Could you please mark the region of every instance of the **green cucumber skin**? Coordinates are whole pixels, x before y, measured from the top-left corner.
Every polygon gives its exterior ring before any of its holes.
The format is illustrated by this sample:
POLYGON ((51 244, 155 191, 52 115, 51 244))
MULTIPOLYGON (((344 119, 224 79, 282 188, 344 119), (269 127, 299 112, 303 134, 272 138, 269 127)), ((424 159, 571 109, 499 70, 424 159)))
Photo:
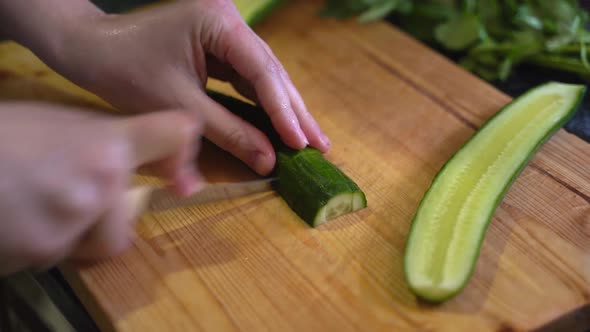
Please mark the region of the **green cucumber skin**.
POLYGON ((247 121, 266 134, 275 149, 277 160, 273 175, 279 177, 275 185, 275 189, 299 217, 314 228, 315 215, 335 194, 350 193, 357 193, 362 195, 364 207, 367 203, 366 196, 354 181, 324 157, 320 151, 309 147, 298 151, 286 147, 275 130, 269 118, 264 111, 254 105, 209 89, 207 92, 210 97, 239 117, 247 121), (317 170, 322 170, 324 174, 323 178, 318 178, 317 170), (303 174, 309 174, 309 176, 300 176, 303 174))
POLYGON ((321 152, 312 148, 307 148, 297 151, 289 149, 277 150, 277 161, 276 174, 279 179, 275 187, 278 192, 297 215, 311 226, 315 227, 314 221, 317 213, 332 198, 336 195, 346 193, 361 193, 366 206, 366 198, 358 186, 339 169, 334 165, 325 159, 321 152))
MULTIPOLYGON (((496 196, 495 207, 487 217, 487 222, 484 230, 478 241, 478 245, 476 249, 476 261, 479 256, 484 237, 491 220, 498 206, 505 196, 508 190, 543 144, 548 140, 566 123, 575 115, 579 108, 586 93, 587 87, 580 89, 577 100, 574 105, 568 113, 563 119, 554 125, 530 151, 531 151, 519 166, 516 171, 505 185, 500 195, 496 196)), ((404 264, 404 275, 407 283, 411 291, 422 299, 428 302, 437 303, 446 301, 454 297, 464 289, 473 274, 476 266, 475 262, 471 265, 470 270, 464 283, 455 291, 444 297, 434 297, 427 294, 419 294, 419 291, 413 287, 409 279, 407 263, 409 254, 407 249, 412 240, 415 222, 419 209, 417 209, 412 219, 405 251, 404 264)), ((433 179, 429 188, 423 196, 418 206, 419 208, 422 203, 430 192, 434 183, 458 153, 499 115, 505 110, 515 103, 516 99, 513 99, 485 122, 483 126, 454 153, 437 173, 433 179)), ((523 97, 532 93, 535 91, 555 82, 547 82, 526 92, 523 97)))
POLYGON ((244 17, 244 21, 251 27, 253 27, 259 23, 264 19, 274 10, 285 2, 285 0, 276 0, 274 1, 273 1, 269 4, 249 17, 244 17))

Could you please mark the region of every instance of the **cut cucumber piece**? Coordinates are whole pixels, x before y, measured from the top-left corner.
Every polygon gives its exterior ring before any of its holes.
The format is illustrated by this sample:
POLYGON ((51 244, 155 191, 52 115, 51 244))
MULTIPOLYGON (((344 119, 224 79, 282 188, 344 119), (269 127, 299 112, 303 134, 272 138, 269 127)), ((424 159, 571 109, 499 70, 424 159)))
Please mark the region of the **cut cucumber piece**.
POLYGON ((294 211, 305 221, 315 227, 339 216, 353 212, 366 207, 366 199, 364 194, 356 184, 334 165, 325 159, 320 151, 310 148, 301 150, 281 149, 277 154, 276 174, 279 179, 276 186, 277 191, 294 211))
POLYGON ((214 100, 241 118, 251 123, 267 135, 273 145, 277 156, 274 174, 278 179, 275 189, 298 216, 310 225, 314 227, 330 220, 366 207, 367 203, 365 195, 354 181, 324 157, 320 151, 309 147, 301 150, 294 150, 285 146, 271 124, 270 120, 263 110, 253 105, 223 94, 208 90, 208 95, 214 100))
POLYGON ((235 4, 239 12, 246 23, 251 26, 255 25, 265 17, 274 9, 284 1, 282 0, 234 0, 234 4, 235 4))
POLYGON ((473 272, 487 227, 497 206, 512 183, 535 153, 539 147, 574 115, 586 91, 585 86, 550 82, 533 89, 509 103, 485 124, 444 166, 436 176, 421 202, 414 217, 406 246, 404 261, 405 275, 410 288, 417 296, 432 302, 441 302, 454 296, 464 288, 473 272))

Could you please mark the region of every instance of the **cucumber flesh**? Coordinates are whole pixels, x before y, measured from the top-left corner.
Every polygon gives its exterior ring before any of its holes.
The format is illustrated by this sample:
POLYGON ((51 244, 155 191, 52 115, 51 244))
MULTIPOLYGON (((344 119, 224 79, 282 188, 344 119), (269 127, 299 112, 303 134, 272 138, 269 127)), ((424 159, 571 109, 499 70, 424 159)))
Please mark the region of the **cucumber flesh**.
POLYGON ((313 225, 317 226, 337 217, 359 210, 366 207, 366 201, 364 195, 360 192, 356 192, 354 193, 344 193, 335 196, 326 203, 316 214, 313 225))
POLYGON ((412 291, 418 296, 429 301, 438 302, 451 298, 465 286, 473 271, 486 229, 497 206, 512 183, 538 148, 574 114, 585 92, 585 86, 551 82, 533 89, 510 103, 484 125, 440 170, 422 200, 415 215, 407 242, 404 261, 406 278, 412 291))

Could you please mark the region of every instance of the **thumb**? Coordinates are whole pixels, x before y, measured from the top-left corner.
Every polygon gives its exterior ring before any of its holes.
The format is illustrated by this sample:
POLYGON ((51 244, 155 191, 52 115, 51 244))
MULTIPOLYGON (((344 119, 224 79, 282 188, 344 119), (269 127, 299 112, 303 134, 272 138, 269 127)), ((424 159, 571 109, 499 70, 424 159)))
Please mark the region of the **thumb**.
POLYGON ((195 190, 196 185, 201 182, 202 176, 197 172, 195 160, 200 146, 200 136, 202 131, 203 123, 196 114, 184 111, 161 111, 132 117, 124 120, 123 130, 131 147, 131 163, 134 168, 138 168, 147 164, 153 164, 159 168, 164 176, 173 181, 176 187, 184 188, 179 191, 183 192, 195 190))

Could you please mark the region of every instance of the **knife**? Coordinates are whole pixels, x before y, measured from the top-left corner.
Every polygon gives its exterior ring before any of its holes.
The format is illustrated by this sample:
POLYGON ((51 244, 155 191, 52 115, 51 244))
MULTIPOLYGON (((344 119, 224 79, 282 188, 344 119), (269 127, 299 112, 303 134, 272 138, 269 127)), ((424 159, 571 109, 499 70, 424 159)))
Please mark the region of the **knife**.
POLYGON ((128 190, 125 197, 130 208, 132 209, 133 215, 138 216, 147 212, 159 212, 183 207, 192 206, 220 201, 246 196, 251 194, 264 192, 273 190, 273 183, 278 179, 274 178, 268 178, 266 179, 242 182, 228 183, 219 183, 208 185, 198 192, 188 197, 181 197, 165 189, 152 186, 138 186, 128 190))

